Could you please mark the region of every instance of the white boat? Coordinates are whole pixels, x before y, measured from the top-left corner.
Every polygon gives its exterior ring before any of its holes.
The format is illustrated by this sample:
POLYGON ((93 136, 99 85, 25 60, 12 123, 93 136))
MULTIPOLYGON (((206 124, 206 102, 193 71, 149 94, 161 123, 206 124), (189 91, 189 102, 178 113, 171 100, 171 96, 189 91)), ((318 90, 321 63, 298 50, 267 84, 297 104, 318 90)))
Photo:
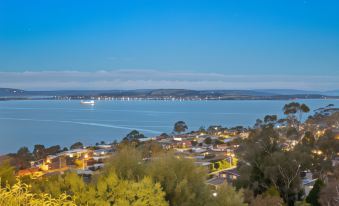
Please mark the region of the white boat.
POLYGON ((95 105, 95 101, 94 100, 84 101, 83 100, 79 103, 81 104, 90 105, 95 105))

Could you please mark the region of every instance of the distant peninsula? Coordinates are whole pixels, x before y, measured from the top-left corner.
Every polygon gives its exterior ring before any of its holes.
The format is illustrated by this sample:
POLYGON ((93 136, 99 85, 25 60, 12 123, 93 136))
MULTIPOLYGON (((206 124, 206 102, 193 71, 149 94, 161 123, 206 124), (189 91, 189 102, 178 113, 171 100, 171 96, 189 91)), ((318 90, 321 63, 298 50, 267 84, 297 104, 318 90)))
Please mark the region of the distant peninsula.
POLYGON ((198 101, 201 100, 279 100, 302 99, 339 99, 339 90, 327 91, 323 92, 298 90, 278 89, 245 90, 199 90, 177 89, 148 89, 126 90, 66 90, 44 91, 29 91, 20 89, 8 88, 0 88, 0 101, 13 100, 82 100, 86 99, 109 100, 194 100, 198 101))

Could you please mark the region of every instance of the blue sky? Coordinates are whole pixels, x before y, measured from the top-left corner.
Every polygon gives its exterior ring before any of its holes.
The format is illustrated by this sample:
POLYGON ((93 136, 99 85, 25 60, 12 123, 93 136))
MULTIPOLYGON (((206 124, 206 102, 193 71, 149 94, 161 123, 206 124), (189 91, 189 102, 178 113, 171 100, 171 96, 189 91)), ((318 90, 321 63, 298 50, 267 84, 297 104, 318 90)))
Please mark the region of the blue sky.
POLYGON ((84 88, 84 81, 92 81, 83 76, 96 76, 97 78, 89 88, 102 89, 118 88, 100 76, 100 72, 109 72, 113 80, 122 80, 131 82, 121 88, 141 88, 146 86, 150 88, 169 87, 175 83, 187 88, 218 88, 222 89, 251 88, 293 88, 329 90, 339 88, 339 53, 339 0, 273 0, 261 1, 257 0, 189 1, 184 0, 156 1, 130 0, 94 1, 34 0, 28 1, 0 0, 0 81, 0 87, 8 86, 35 89, 84 88), (40 83, 28 81, 27 72, 30 78, 41 78, 40 83), (47 82, 42 79, 49 79, 48 75, 54 75, 55 79, 47 82), (142 86, 135 79, 149 83, 142 86), (65 77, 71 74, 72 78, 65 82, 65 77), (123 79, 120 73, 130 73, 123 79), (237 79, 233 84, 229 84, 230 79, 237 79), (188 77, 176 79, 175 75, 188 77), (204 75, 209 76, 208 80, 204 79, 204 75))

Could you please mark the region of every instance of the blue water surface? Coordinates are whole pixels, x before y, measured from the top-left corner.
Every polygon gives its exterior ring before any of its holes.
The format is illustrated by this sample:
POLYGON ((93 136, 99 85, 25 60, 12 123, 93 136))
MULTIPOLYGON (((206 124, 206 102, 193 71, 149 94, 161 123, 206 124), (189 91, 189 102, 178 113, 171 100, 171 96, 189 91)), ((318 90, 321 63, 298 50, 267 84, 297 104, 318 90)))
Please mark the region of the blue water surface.
MULTIPOLYGON (((154 136, 164 132, 171 132, 176 121, 183 120, 188 124, 189 130, 194 130, 199 128, 200 126, 219 125, 230 127, 239 125, 248 126, 252 126, 257 118, 262 118, 267 114, 272 114, 283 115, 282 108, 288 101, 264 100, 244 100, 214 101, 97 101, 95 106, 81 105, 79 101, 73 100, 69 101, 53 100, 29 100, 27 101, 4 101, 0 102, 0 154, 17 151, 18 147, 25 146, 31 149, 36 144, 43 144, 47 146, 58 144, 62 146, 68 146, 77 141, 81 141, 85 144, 94 144, 100 141, 112 142, 114 140, 119 140, 124 137, 127 133, 134 129, 138 130, 148 136, 154 136)), ((313 110, 327 105, 331 103, 337 106, 339 105, 339 100, 300 100, 300 102, 306 103, 313 110)))

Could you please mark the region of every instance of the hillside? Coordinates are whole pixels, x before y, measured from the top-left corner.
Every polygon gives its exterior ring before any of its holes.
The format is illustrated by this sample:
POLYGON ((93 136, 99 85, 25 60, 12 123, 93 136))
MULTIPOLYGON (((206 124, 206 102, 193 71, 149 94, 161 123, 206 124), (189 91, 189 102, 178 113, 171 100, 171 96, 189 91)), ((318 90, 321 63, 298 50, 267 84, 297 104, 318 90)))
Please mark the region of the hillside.
MULTIPOLYGON (((102 97, 123 98, 139 98, 162 99, 176 98, 189 99, 219 99, 223 100, 234 99, 293 99, 297 98, 302 99, 306 99, 337 98, 339 95, 327 95, 323 92, 312 92, 300 90, 278 90, 274 89, 268 90, 198 90, 176 89, 151 89, 129 90, 67 90, 45 91, 27 91, 19 89, 7 88, 0 88, 0 98, 5 99, 21 99, 52 98, 64 98, 81 99, 102 97)), ((337 94, 333 91, 328 94, 337 94)))

